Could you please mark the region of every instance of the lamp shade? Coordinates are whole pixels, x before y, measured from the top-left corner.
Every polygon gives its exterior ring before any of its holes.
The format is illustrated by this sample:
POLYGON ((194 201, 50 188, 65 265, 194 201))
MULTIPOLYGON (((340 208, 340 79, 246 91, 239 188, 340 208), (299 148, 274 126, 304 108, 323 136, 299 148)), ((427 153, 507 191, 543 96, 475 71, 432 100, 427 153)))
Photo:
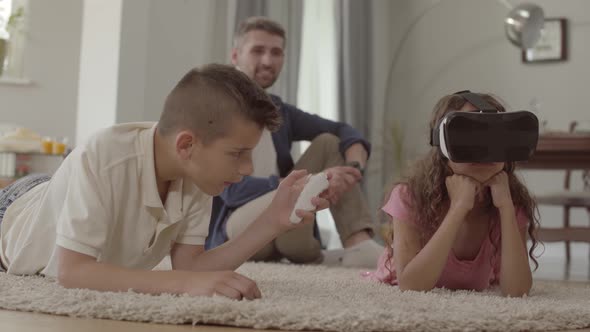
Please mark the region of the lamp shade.
POLYGON ((511 43, 518 47, 525 49, 532 48, 537 43, 540 38, 544 23, 544 13, 542 8, 533 4, 528 4, 524 3, 514 7, 509 13, 505 20, 505 28, 506 34, 511 43))

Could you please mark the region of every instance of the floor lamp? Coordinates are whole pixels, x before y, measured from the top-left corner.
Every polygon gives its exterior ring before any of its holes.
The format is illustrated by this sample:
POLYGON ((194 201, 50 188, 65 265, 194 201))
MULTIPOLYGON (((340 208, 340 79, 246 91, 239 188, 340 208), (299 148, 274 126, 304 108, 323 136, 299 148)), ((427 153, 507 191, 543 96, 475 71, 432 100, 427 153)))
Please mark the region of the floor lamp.
MULTIPOLYGON (((529 3, 524 3, 513 7, 507 0, 496 0, 510 10, 504 21, 505 32, 508 39, 513 45, 522 49, 532 48, 536 44, 540 37, 544 24, 544 11, 540 6, 529 3)), ((386 83, 386 93, 390 87, 394 69, 398 60, 400 54, 411 32, 418 22, 431 10, 443 2, 439 0, 415 18, 406 30, 396 50, 389 67, 388 76, 386 83)), ((389 104, 386 101, 385 108, 389 104)))
MULTIPOLYGON (((504 27, 506 36, 511 43, 517 47, 524 49, 532 48, 537 43, 540 38, 544 23, 544 11, 540 6, 530 3, 525 3, 514 6, 510 4, 507 0, 495 0, 500 4, 506 7, 509 11, 504 20, 504 27)), ((408 39, 415 26, 419 23, 426 14, 443 2, 442 0, 438 0, 425 10, 413 20, 403 34, 401 39, 396 49, 388 68, 388 75, 386 81, 385 89, 384 116, 388 111, 390 99, 392 94, 388 93, 391 88, 393 77, 393 73, 400 56, 402 50, 403 50, 408 39)), ((384 172, 381 176, 385 177, 384 172)))

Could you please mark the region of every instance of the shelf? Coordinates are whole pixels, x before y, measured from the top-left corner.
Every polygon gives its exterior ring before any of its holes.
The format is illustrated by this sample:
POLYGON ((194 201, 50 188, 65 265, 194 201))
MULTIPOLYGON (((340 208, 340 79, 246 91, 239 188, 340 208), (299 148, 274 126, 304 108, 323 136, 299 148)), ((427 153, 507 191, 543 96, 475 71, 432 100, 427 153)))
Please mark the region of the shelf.
POLYGON ((29 86, 34 84, 31 80, 25 78, 21 78, 7 77, 0 76, 0 85, 6 85, 25 86, 29 86))
POLYGON ((59 167, 67 155, 55 154, 47 154, 39 152, 32 152, 26 153, 10 151, 2 151, 0 154, 0 179, 8 180, 8 183, 22 175, 25 175, 33 173, 42 173, 53 174, 59 167))
POLYGON ((0 149, 0 154, 4 153, 11 154, 21 155, 40 156, 58 157, 62 157, 62 158, 66 155, 58 154, 51 154, 39 152, 25 152, 5 151, 1 151, 0 149))

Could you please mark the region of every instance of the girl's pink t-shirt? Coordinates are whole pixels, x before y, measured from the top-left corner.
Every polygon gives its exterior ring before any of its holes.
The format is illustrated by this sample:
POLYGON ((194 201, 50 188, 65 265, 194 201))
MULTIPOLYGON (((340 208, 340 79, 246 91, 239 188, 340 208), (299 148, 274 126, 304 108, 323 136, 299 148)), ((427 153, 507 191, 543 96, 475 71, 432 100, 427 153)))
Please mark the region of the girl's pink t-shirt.
MULTIPOLYGON (((455 289, 483 290, 498 282, 500 270, 500 250, 498 246, 496 254, 489 236, 485 238, 476 257, 472 260, 459 260, 451 249, 446 264, 436 285, 440 288, 455 289)), ((394 219, 412 224, 417 226, 416 221, 411 218, 408 209, 403 199, 408 197, 407 186, 398 184, 392 191, 389 200, 382 209, 394 219)), ((393 257, 390 258, 387 248, 379 259, 376 271, 364 273, 365 277, 382 282, 397 285, 397 281, 393 257)), ((518 209, 516 218, 520 232, 525 234, 529 221, 521 209, 518 209)), ((491 235, 498 245, 501 232, 500 223, 496 222, 491 235)))

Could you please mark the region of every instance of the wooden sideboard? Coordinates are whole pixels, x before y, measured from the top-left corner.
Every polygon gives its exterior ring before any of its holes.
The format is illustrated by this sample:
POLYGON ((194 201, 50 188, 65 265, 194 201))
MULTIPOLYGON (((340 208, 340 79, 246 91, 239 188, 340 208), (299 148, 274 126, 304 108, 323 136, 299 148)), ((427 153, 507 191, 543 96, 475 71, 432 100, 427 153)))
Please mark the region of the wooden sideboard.
POLYGON ((519 168, 528 169, 571 169, 590 169, 590 132, 566 133, 568 132, 549 132, 540 135, 536 150, 530 161, 519 163, 519 168))
POLYGON ((27 153, 4 151, 0 151, 0 189, 10 184, 21 176, 31 173, 40 173, 53 174, 60 165, 64 158, 64 155, 58 155, 38 153, 27 153), (13 156, 6 157, 11 154, 13 156))
MULTIPOLYGON (((570 133, 562 132, 550 132, 540 135, 536 150, 532 158, 526 162, 519 163, 518 168, 523 169, 568 170, 590 170, 590 132, 574 132, 570 133)), ((569 264, 570 259, 569 248, 569 241, 575 241, 590 242, 590 227, 569 227, 569 206, 574 207, 584 207, 588 208, 587 196, 583 195, 576 197, 563 193, 561 194, 551 194, 547 197, 537 197, 540 203, 543 199, 549 199, 551 205, 561 201, 564 208, 564 226, 557 228, 546 228, 541 226, 538 230, 537 237, 540 240, 545 242, 566 241, 566 264, 569 264)), ((569 274, 569 269, 565 271, 569 274)))

